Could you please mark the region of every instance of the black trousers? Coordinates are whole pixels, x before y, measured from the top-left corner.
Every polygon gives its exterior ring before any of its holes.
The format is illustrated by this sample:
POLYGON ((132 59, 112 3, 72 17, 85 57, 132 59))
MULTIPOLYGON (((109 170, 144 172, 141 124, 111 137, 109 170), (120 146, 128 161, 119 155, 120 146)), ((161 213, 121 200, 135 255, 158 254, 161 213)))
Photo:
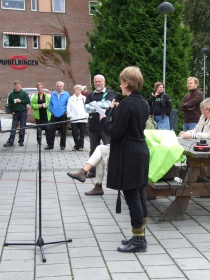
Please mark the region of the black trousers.
MULTIPOLYGON (((104 145, 109 144, 110 144, 110 137, 109 137, 101 130, 91 130, 90 132, 89 130, 90 147, 89 157, 90 156, 91 156, 95 150, 97 146, 101 144, 101 140, 102 140, 104 145)), ((93 167, 90 172, 94 174, 95 174, 96 170, 95 172, 95 167, 93 167)))
MULTIPOLYGON (((49 133, 49 125, 46 125, 42 127, 42 130, 45 130, 46 138, 47 145, 49 145, 49 138, 50 140, 49 133)), ((49 123, 48 118, 47 120, 47 116, 45 116, 39 119, 34 120, 36 121, 36 124, 45 124, 49 123)), ((39 138, 38 131, 37 129, 37 142, 39 142, 39 138)), ((42 132, 41 135, 42 137, 42 132)))
POLYGON ((79 122, 81 123, 71 123, 72 130, 72 134, 75 144, 75 146, 73 146, 77 149, 82 148, 84 147, 84 143, 85 131, 86 123, 85 123, 79 122))
POLYGON ((123 191, 125 199, 129 209, 131 221, 131 226, 135 228, 141 228, 143 224, 143 219, 147 217, 148 215, 147 203, 146 198, 145 191, 145 187, 143 186, 144 187, 134 188, 136 189, 127 190, 123 191))
MULTIPOLYGON (((60 117, 56 117, 53 115, 51 115, 51 119, 50 123, 53 123, 49 125, 49 140, 48 147, 49 145, 52 149, 54 147, 55 135, 55 134, 58 124, 52 124, 55 122, 66 121, 67 119, 67 115, 65 114, 60 117)), ((64 122, 59 124, 60 130, 60 147, 65 147, 66 145, 66 130, 67 122, 64 122)))

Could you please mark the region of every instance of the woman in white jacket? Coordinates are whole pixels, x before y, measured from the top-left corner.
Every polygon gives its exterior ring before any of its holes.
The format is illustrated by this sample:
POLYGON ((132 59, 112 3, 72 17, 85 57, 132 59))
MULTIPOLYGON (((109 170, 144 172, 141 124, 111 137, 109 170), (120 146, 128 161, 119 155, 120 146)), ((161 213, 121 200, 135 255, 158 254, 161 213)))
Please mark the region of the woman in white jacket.
POLYGON ((86 97, 81 94, 82 90, 82 86, 80 85, 75 85, 74 90, 74 95, 69 98, 67 106, 67 115, 71 120, 72 134, 75 144, 72 150, 74 151, 76 150, 83 151, 84 145, 85 128, 86 126, 87 120, 89 115, 85 111, 84 106, 86 98, 86 97))

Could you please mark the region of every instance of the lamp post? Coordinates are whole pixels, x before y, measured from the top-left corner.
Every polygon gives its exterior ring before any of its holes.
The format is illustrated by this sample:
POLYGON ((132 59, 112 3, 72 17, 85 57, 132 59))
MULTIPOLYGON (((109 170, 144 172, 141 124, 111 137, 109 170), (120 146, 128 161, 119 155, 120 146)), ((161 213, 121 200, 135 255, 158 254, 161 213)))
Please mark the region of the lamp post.
POLYGON ((174 12, 174 8, 172 4, 169 2, 162 2, 158 7, 158 12, 164 15, 164 43, 163 60, 163 82, 165 86, 166 69, 166 37, 167 21, 167 15, 170 13, 174 12))
POLYGON ((204 67, 203 65, 204 71, 204 77, 203 90, 204 100, 205 98, 206 84, 206 80, 205 82, 206 76, 206 58, 209 52, 208 48, 202 48, 201 50, 201 54, 205 55, 204 56, 204 67))

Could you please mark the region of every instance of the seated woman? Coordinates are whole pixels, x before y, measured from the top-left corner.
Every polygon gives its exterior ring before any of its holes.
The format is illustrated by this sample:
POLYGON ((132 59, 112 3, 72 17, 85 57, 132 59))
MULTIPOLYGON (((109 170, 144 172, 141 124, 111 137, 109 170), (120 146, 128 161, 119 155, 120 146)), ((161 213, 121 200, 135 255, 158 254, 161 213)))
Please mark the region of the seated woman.
POLYGON ((198 123, 193 130, 185 131, 187 132, 182 131, 179 133, 179 137, 187 139, 187 138, 200 139, 209 139, 210 141, 210 98, 207 98, 200 103, 200 107, 202 114, 200 118, 198 123))
MULTIPOLYGON (((102 186, 104 175, 107 170, 108 161, 110 150, 110 146, 108 145, 98 145, 94 152, 85 165, 85 166, 76 173, 68 172, 67 174, 68 176, 81 182, 85 182, 87 172, 89 172, 94 165, 96 168, 96 183, 94 187, 91 191, 85 192, 85 194, 90 196, 97 195, 103 195, 104 193, 102 186)), ((156 129, 155 122, 148 119, 147 123, 146 124, 146 129, 156 129)))

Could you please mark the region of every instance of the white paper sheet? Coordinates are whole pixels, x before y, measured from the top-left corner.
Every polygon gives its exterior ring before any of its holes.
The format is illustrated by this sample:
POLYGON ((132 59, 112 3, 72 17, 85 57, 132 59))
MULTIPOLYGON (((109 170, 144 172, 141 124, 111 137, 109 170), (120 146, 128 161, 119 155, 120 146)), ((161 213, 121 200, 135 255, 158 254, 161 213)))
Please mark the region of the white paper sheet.
POLYGON ((105 116, 105 111, 107 111, 99 107, 96 101, 93 101, 92 103, 97 112, 101 115, 105 116))

